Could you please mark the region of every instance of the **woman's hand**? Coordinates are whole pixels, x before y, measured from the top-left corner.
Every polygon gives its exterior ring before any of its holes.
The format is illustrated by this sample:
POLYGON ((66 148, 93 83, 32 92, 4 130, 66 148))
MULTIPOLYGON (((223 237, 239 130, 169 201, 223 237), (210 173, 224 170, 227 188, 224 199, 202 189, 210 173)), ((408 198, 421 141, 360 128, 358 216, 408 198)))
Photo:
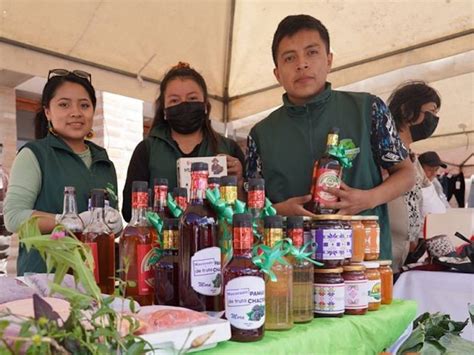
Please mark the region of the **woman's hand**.
POLYGON ((243 168, 241 162, 236 158, 229 155, 224 155, 226 156, 227 168, 227 174, 237 176, 237 177, 240 182, 243 178, 243 168))
POLYGON ((324 191, 331 193, 340 200, 336 202, 325 202, 323 207, 339 210, 337 214, 348 215, 355 215, 361 212, 375 207, 373 193, 369 190, 363 190, 352 188, 341 181, 340 188, 324 188, 324 191))

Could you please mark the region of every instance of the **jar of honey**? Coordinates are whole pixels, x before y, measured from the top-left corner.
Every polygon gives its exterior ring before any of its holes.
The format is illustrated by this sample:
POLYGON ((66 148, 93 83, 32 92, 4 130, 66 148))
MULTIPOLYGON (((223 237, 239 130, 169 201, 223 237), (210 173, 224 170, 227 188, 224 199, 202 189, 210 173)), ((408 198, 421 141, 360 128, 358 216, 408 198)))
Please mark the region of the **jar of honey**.
POLYGON ((351 262, 361 262, 364 260, 365 250, 365 236, 366 236, 364 224, 363 225, 362 221, 363 216, 351 216, 352 238, 352 253, 351 262))
POLYGON ((380 229, 378 221, 380 217, 376 216, 363 216, 362 222, 364 226, 365 230, 365 251, 364 260, 368 261, 377 260, 380 254, 380 229))
POLYGON ((381 278, 381 287, 382 295, 381 304, 391 304, 393 299, 393 272, 391 268, 392 260, 380 260, 379 263, 380 264, 379 271, 381 278))
POLYGON ((365 266, 361 264, 351 264, 343 267, 343 275, 345 286, 345 314, 354 315, 362 315, 367 313, 368 307, 368 281, 365 272, 365 266))
POLYGON ((345 287, 344 280, 341 275, 343 270, 340 266, 339 268, 324 269, 316 268, 314 270, 314 317, 342 317, 345 310, 345 287))
POLYGON ((369 297, 368 310, 370 311, 374 311, 379 309, 381 304, 381 280, 380 273, 378 270, 379 266, 379 262, 364 262, 363 264, 366 268, 366 274, 368 281, 368 299, 369 297))

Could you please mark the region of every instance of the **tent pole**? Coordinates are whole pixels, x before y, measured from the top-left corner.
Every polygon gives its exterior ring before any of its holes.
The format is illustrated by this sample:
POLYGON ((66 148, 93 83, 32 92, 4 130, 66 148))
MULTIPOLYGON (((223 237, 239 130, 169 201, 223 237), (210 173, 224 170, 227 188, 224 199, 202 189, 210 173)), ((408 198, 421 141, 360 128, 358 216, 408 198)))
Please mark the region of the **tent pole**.
POLYGON ((236 0, 231 0, 230 5, 229 23, 228 32, 228 38, 225 56, 224 59, 225 60, 224 67, 224 76, 223 99, 223 111, 224 133, 225 137, 228 137, 229 110, 230 99, 229 96, 229 86, 232 54, 234 22, 235 16, 236 0))

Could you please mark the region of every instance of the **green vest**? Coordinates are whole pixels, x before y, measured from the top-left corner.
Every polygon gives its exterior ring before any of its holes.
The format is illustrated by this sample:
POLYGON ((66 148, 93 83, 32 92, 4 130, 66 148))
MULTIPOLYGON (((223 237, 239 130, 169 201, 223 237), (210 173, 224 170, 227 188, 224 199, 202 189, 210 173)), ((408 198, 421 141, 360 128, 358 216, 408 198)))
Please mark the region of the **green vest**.
MULTIPOLYGON (((328 132, 334 127, 339 127, 339 139, 350 138, 361 151, 354 160, 352 168, 344 171, 343 180, 351 187, 361 189, 370 189, 382 183, 381 171, 374 159, 371 144, 372 111, 373 96, 369 94, 337 91, 331 90, 331 85, 327 82, 325 90, 303 106, 292 105, 288 100, 285 93, 283 97, 284 105, 272 113, 265 119, 254 126, 250 133, 257 146, 257 150, 262 162, 262 174, 265 179, 267 195, 272 202, 277 203, 292 197, 310 194, 313 163, 320 158, 325 151, 328 132)), ((372 210, 368 210, 361 213, 368 215, 378 215, 381 228, 381 258, 391 258, 391 240, 387 207, 385 203, 372 210)))
MULTIPOLYGON (((91 152, 92 164, 89 170, 79 156, 72 151, 61 138, 48 134, 45 138, 27 143, 24 147, 29 148, 35 155, 40 167, 42 176, 41 189, 34 206, 34 210, 57 214, 63 213, 63 195, 65 186, 74 186, 76 190, 76 199, 79 213, 88 210, 89 190, 96 188, 106 188, 110 183, 117 192, 117 180, 116 173, 113 163, 109 160, 106 150, 89 141, 85 141, 91 152)), ((27 252, 25 247, 20 244, 17 266, 17 275, 22 275, 26 272, 46 273, 46 265, 37 251, 33 249, 27 252)))
MULTIPOLYGON (((149 186, 153 186, 153 182, 154 178, 167 178, 169 185, 169 191, 178 186, 177 181, 177 160, 182 157, 182 154, 176 146, 172 139, 169 127, 163 124, 155 126, 151 131, 149 135, 145 140, 149 153, 149 169, 150 175, 149 186)), ((204 157, 213 156, 217 154, 224 154, 233 155, 233 141, 225 137, 219 135, 218 141, 217 152, 213 152, 208 138, 205 133, 197 156, 204 157)))

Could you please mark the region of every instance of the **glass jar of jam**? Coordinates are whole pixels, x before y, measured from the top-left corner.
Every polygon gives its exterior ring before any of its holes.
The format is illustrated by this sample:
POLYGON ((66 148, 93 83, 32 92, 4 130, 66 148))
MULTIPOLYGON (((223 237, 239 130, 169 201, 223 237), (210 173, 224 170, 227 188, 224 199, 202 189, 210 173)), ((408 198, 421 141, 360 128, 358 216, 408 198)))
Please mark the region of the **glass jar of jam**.
POLYGON ((391 304, 393 299, 393 272, 391 268, 392 260, 380 260, 379 263, 380 264, 379 271, 381 279, 381 296, 382 294, 381 303, 384 304, 391 304))
POLYGON ((308 252, 313 253, 309 256, 313 259, 315 258, 316 246, 314 238, 312 236, 311 230, 311 226, 312 222, 311 217, 305 216, 303 218, 303 230, 304 228, 303 237, 303 245, 307 245, 309 242, 309 245, 306 250, 308 252))
POLYGON ((343 270, 340 266, 339 268, 324 269, 314 268, 314 317, 342 317, 345 310, 345 287, 344 280, 341 275, 343 270))
POLYGON ((362 315, 367 313, 368 307, 368 281, 365 272, 365 266, 361 264, 351 264, 343 267, 343 276, 345 284, 345 314, 354 315, 362 315))
POLYGON ((345 238, 344 249, 344 253, 345 263, 349 264, 352 256, 352 244, 353 234, 351 222, 351 217, 353 216, 341 216, 341 223, 342 225, 345 238))
POLYGON ((370 311, 374 311, 379 309, 381 304, 381 281, 380 274, 378 270, 379 266, 379 262, 364 262, 363 264, 366 268, 366 274, 368 281, 368 296, 369 300, 368 309, 370 311))
POLYGON ((365 228, 362 222, 363 216, 351 216, 352 236, 352 253, 351 262, 361 262, 364 260, 365 250, 365 228))
POLYGON ((364 226, 365 230, 365 251, 364 260, 368 261, 377 260, 380 254, 380 229, 378 221, 379 220, 378 216, 363 216, 362 222, 364 226))
POLYGON ((341 215, 316 215, 313 219, 311 231, 313 239, 316 244, 315 260, 323 262, 326 268, 332 268, 342 266, 345 258, 345 240, 344 228, 341 222, 341 215))

